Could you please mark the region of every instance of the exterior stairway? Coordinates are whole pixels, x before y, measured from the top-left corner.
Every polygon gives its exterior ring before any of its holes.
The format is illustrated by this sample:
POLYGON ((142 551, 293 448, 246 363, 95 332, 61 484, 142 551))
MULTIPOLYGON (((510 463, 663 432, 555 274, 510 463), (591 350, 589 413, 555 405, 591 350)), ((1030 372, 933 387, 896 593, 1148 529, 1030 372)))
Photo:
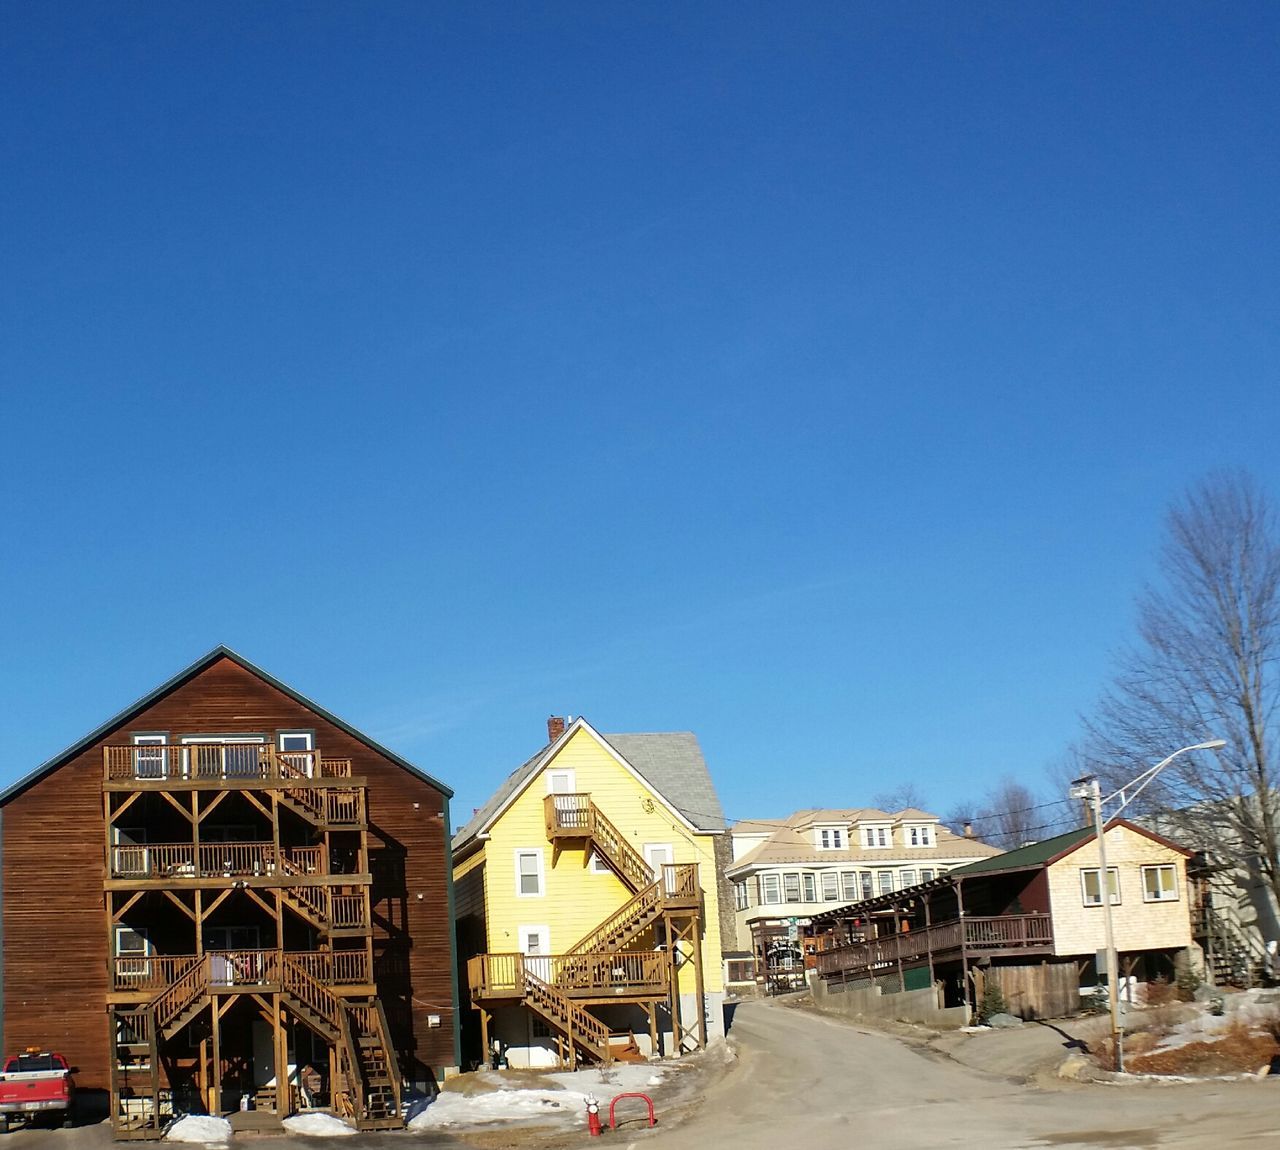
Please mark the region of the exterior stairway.
POLYGON ((526 969, 523 978, 523 1001, 551 1027, 562 1035, 571 1048, 571 1063, 576 1061, 576 1051, 585 1054, 591 1061, 611 1061, 610 1032, 606 1025, 584 1008, 526 969))

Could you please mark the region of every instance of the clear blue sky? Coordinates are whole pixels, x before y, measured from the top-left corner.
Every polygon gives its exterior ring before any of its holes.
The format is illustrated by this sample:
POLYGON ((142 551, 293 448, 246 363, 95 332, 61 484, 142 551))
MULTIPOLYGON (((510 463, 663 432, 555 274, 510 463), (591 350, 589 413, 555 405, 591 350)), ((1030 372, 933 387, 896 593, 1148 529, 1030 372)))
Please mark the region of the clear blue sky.
POLYGON ((216 644, 226 643, 455 786, 458 821, 541 742, 549 712, 584 714, 603 731, 691 729, 699 734, 730 817, 769 816, 807 805, 858 804, 908 778, 941 810, 996 773, 1041 774, 1069 742, 1130 628, 1133 596, 1153 568, 1163 507, 1190 481, 1216 466, 1245 466, 1280 494, 1280 12, 1274 5, 807 5, 81 4, 11 6, 0 19, 0 468, 4 468, 2 781, 19 776, 216 644))

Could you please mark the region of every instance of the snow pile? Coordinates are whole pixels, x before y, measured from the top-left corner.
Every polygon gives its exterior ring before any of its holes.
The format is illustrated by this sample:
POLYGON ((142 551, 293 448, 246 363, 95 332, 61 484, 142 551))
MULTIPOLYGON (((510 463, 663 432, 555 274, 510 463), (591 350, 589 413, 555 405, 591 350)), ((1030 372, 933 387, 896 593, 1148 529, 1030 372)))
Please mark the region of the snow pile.
POLYGON ((467 1095, 449 1092, 441 1093, 425 1110, 410 1121, 409 1129, 420 1130, 435 1127, 551 1118, 562 1119, 569 1117, 584 1122, 585 1108, 584 1096, 565 1090, 513 1089, 467 1095))
MULTIPOLYGON (((587 1097, 593 1094, 601 1108, 602 1118, 607 1118, 608 1104, 620 1094, 643 1092, 662 1083, 664 1073, 672 1068, 647 1064, 616 1064, 611 1067, 543 1075, 548 1087, 539 1089, 514 1089, 498 1085, 497 1089, 466 1094, 444 1091, 408 1122, 409 1130, 421 1130, 435 1127, 477 1125, 515 1121, 552 1121, 577 1125, 585 1124, 587 1097)), ((503 1081, 497 1073, 481 1072, 476 1076, 481 1082, 499 1084, 503 1081)))
POLYGON ((215 1144, 227 1144, 230 1140, 232 1132, 230 1123, 223 1118, 204 1115, 188 1115, 176 1121, 164 1135, 167 1140, 186 1143, 215 1144))
POLYGON ((1234 1027, 1243 1026, 1253 1031, 1266 1031, 1276 1021, 1277 1005, 1273 1002, 1274 992, 1253 990, 1229 996, 1226 1000, 1227 1009, 1220 1015, 1211 1014, 1204 1006, 1197 1006, 1193 1015, 1173 1027, 1155 1046, 1156 1051, 1174 1050, 1193 1043, 1209 1044, 1224 1039, 1234 1027))
POLYGON ((354 1135, 357 1131, 345 1122, 333 1115, 321 1112, 294 1115, 283 1120, 283 1125, 289 1133, 300 1135, 320 1137, 347 1136, 354 1135))

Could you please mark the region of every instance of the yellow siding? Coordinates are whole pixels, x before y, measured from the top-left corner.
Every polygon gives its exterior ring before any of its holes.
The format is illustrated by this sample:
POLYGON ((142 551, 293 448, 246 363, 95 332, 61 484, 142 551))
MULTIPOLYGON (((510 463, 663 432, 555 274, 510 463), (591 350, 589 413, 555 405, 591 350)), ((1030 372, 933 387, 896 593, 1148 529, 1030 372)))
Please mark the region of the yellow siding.
MULTIPOLYGON (((496 822, 484 847, 486 920, 489 952, 516 952, 520 945, 518 928, 523 925, 549 927, 551 953, 562 954, 632 896, 614 874, 593 874, 581 849, 562 848, 557 860, 546 832, 544 802, 547 792, 546 769, 574 769, 574 791, 590 794, 593 802, 641 854, 646 843, 671 845, 675 863, 697 863, 704 896, 702 947, 705 991, 713 993, 723 990, 719 918, 714 857, 714 836, 693 833, 637 776, 622 766, 589 732, 580 729, 496 822), (515 858, 522 849, 543 853, 544 896, 518 896, 515 858)), ((681 990, 695 992, 692 963, 682 973, 681 990)))
MULTIPOLYGON (((1106 832, 1108 866, 1118 870, 1121 902, 1112 906, 1116 948, 1120 952, 1185 947, 1191 944, 1190 912, 1184 855, 1125 827, 1116 825, 1106 832), (1176 901, 1145 903, 1141 869, 1142 865, 1173 864, 1177 870, 1178 896, 1176 901)), ((1084 905, 1080 869, 1099 866, 1097 840, 1092 840, 1048 869, 1055 949, 1058 955, 1092 954, 1106 945, 1103 907, 1084 905)))

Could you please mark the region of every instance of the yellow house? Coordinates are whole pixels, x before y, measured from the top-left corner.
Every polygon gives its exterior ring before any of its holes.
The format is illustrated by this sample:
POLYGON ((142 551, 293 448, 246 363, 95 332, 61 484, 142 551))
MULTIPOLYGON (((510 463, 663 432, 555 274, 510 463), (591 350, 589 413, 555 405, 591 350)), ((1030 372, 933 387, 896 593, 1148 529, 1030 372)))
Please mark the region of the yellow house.
POLYGON ((718 859, 727 852, 726 825, 696 738, 688 733, 602 735, 581 717, 570 723, 548 720, 548 744, 516 770, 454 838, 455 911, 470 1000, 479 1013, 480 1032, 470 1051, 477 1062, 500 1056, 511 1066, 543 1066, 684 1053, 724 1033, 718 859))

